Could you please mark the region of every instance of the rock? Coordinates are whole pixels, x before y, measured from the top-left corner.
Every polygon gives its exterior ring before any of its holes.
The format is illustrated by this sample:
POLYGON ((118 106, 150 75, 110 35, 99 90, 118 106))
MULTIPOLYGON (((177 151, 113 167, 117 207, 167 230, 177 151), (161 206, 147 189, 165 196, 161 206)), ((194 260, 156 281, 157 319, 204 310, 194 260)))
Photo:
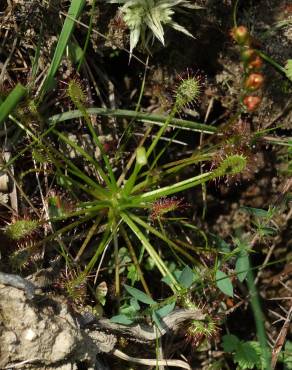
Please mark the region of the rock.
POLYGON ((32 367, 41 368, 49 366, 56 369, 72 369, 77 361, 85 361, 89 364, 96 364, 96 355, 100 351, 97 347, 95 342, 83 331, 79 327, 76 320, 69 311, 67 304, 60 298, 49 298, 42 296, 38 296, 31 300, 28 299, 24 291, 10 286, 0 285, 0 368, 6 368, 15 364, 23 363, 23 370, 27 365, 30 370, 32 367))

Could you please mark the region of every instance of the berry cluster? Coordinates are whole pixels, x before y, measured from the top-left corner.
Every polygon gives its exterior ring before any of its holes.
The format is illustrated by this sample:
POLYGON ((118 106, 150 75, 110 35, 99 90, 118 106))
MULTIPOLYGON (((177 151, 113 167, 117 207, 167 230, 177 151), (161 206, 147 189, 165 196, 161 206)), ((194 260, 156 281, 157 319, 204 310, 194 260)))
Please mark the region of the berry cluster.
POLYGON ((263 86, 264 81, 264 77, 261 71, 263 63, 262 59, 258 54, 256 50, 252 48, 252 40, 250 34, 248 30, 245 26, 240 26, 233 28, 231 33, 234 40, 239 44, 240 48, 241 58, 243 63, 244 71, 244 80, 243 84, 244 94, 242 101, 245 108, 248 112, 252 112, 256 110, 259 106, 262 100, 258 93, 259 89, 263 86))

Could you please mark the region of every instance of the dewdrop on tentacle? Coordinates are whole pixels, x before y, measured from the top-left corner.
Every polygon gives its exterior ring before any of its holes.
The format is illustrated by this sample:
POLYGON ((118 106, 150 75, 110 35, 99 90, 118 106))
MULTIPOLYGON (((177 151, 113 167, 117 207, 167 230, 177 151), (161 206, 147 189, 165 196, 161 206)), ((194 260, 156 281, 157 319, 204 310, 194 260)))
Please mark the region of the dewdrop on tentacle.
POLYGON ((197 101, 201 93, 203 82, 202 76, 198 75, 192 75, 188 69, 186 77, 179 76, 180 81, 177 86, 175 92, 174 96, 175 100, 175 108, 179 111, 186 107, 192 103, 197 101))

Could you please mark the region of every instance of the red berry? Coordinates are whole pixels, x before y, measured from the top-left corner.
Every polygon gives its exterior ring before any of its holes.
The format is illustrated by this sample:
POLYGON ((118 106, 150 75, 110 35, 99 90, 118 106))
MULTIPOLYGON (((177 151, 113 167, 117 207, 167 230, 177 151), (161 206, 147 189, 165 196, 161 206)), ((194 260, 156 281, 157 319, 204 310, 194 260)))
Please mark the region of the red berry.
POLYGON ((263 75, 260 73, 251 73, 247 78, 245 82, 245 88, 247 88, 249 90, 254 91, 258 89, 263 85, 264 79, 263 75))
POLYGON ((239 45, 248 44, 249 38, 250 37, 248 29, 244 26, 240 26, 233 28, 231 33, 234 39, 239 45))
POLYGON ((250 60, 250 62, 248 64, 248 68, 251 69, 260 69, 262 67, 263 63, 262 57, 261 59, 257 54, 254 59, 250 60))
POLYGON ((248 111, 251 112, 252 112, 257 109, 260 104, 262 99, 258 96, 254 96, 248 95, 243 99, 243 103, 248 111))

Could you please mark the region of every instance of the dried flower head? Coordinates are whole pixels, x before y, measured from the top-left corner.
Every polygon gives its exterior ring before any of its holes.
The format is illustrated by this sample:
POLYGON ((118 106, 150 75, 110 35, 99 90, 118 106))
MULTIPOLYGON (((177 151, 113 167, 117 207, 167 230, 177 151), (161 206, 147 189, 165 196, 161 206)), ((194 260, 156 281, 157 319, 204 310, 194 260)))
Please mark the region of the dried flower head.
POLYGON ((175 12, 179 7, 182 9, 196 9, 201 7, 193 5, 187 0, 178 0, 174 1, 170 0, 158 0, 154 1, 136 0, 108 0, 108 2, 122 4, 119 11, 123 14, 123 19, 130 31, 130 57, 132 54, 133 50, 137 45, 141 38, 142 46, 147 50, 149 42, 154 37, 160 41, 163 45, 165 44, 164 35, 164 26, 168 26, 190 37, 194 36, 185 28, 174 21, 173 16, 175 12))

